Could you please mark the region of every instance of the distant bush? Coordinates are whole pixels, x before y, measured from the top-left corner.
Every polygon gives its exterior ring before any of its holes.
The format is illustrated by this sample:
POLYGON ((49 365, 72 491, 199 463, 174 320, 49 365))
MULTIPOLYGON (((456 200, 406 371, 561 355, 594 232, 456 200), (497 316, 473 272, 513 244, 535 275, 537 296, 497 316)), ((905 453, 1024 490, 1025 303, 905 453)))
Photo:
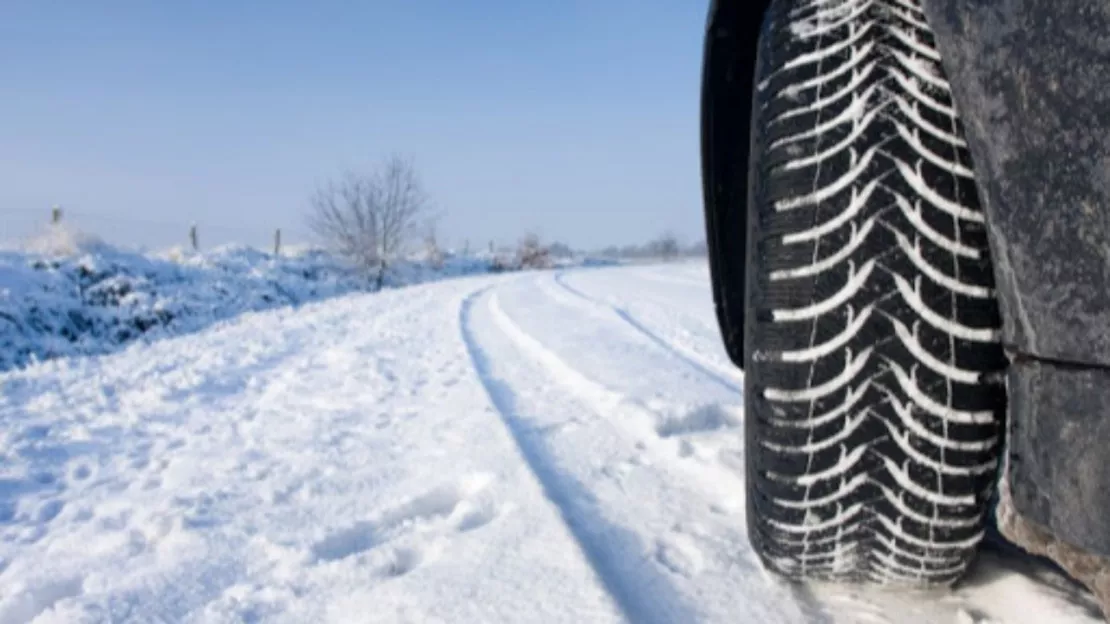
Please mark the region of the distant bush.
POLYGON ((517 267, 524 269, 547 269, 553 266, 550 249, 542 243, 538 235, 530 233, 521 240, 517 250, 516 257, 517 267))
POLYGON ((439 243, 436 224, 433 222, 427 225, 424 238, 424 260, 434 269, 439 269, 443 268, 445 260, 445 253, 439 243))
POLYGON ((489 270, 494 273, 499 273, 518 270, 517 264, 506 255, 498 253, 489 260, 489 270))

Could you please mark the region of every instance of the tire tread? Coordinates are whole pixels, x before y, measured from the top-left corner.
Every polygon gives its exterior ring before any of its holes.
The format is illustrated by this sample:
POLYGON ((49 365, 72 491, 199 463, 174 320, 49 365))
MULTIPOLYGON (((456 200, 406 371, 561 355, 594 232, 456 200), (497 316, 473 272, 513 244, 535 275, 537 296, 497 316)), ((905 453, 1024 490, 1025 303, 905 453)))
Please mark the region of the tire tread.
POLYGON ((935 42, 917 0, 775 0, 763 26, 754 107, 745 384, 748 432, 749 532, 767 566, 789 577, 919 586, 948 585, 964 575, 983 533, 987 500, 996 475, 1006 398, 997 373, 1005 367, 983 211, 978 199, 971 158, 935 42))

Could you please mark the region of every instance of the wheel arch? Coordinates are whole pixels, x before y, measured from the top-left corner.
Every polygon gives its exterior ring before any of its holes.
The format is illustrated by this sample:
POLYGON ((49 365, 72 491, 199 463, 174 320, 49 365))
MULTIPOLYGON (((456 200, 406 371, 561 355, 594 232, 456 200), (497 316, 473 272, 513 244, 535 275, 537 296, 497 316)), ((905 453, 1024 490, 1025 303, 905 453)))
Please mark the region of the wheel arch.
POLYGON ((747 245, 746 236, 748 212, 748 173, 751 109, 760 30, 771 0, 712 0, 709 10, 704 43, 700 108, 702 187, 712 288, 716 315, 727 353, 734 364, 743 368, 744 348, 744 310, 747 245))

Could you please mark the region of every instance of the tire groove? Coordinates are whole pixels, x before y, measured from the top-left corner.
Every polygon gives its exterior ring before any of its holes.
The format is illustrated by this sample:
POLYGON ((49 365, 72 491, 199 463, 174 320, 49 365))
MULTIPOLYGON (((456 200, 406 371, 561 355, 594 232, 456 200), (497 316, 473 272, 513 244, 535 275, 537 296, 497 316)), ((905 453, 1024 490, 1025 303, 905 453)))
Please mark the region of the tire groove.
POLYGON ((614 560, 614 544, 633 545, 639 540, 627 529, 611 523, 595 511, 591 503, 575 493, 587 492, 588 488, 565 470, 561 470, 553 453, 523 420, 517 404, 521 401, 518 393, 494 372, 491 355, 482 348, 472 328, 474 306, 488 294, 491 306, 495 296, 494 287, 489 287, 467 297, 460 306, 459 317, 460 334, 476 374, 496 412, 515 443, 526 465, 559 513, 564 524, 610 598, 628 621, 652 624, 666 624, 677 621, 692 622, 700 619, 696 608, 685 603, 684 598, 666 584, 666 578, 651 574, 651 600, 644 601, 643 575, 651 573, 639 562, 614 560), (637 578, 626 578, 625 569, 641 570, 637 578))
POLYGON ((562 288, 591 306, 610 311, 619 319, 665 351, 686 363, 691 368, 720 385, 729 391, 742 395, 742 387, 736 382, 713 370, 679 348, 670 343, 648 328, 631 314, 622 308, 593 298, 576 288, 566 283, 564 271, 555 274, 553 281, 562 288))

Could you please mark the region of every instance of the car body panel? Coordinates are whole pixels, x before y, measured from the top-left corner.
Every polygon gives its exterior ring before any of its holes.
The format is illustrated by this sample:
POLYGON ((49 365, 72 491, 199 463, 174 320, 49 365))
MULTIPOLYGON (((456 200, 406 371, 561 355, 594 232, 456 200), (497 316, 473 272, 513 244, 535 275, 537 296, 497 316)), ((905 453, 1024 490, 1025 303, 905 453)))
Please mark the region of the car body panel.
POLYGON ((1002 0, 923 0, 923 6, 936 35, 972 153, 983 205, 986 209, 1006 343, 1011 350, 1038 358, 1104 367, 1110 366, 1110 14, 1110 3, 1073 0, 1042 2, 1002 0))

